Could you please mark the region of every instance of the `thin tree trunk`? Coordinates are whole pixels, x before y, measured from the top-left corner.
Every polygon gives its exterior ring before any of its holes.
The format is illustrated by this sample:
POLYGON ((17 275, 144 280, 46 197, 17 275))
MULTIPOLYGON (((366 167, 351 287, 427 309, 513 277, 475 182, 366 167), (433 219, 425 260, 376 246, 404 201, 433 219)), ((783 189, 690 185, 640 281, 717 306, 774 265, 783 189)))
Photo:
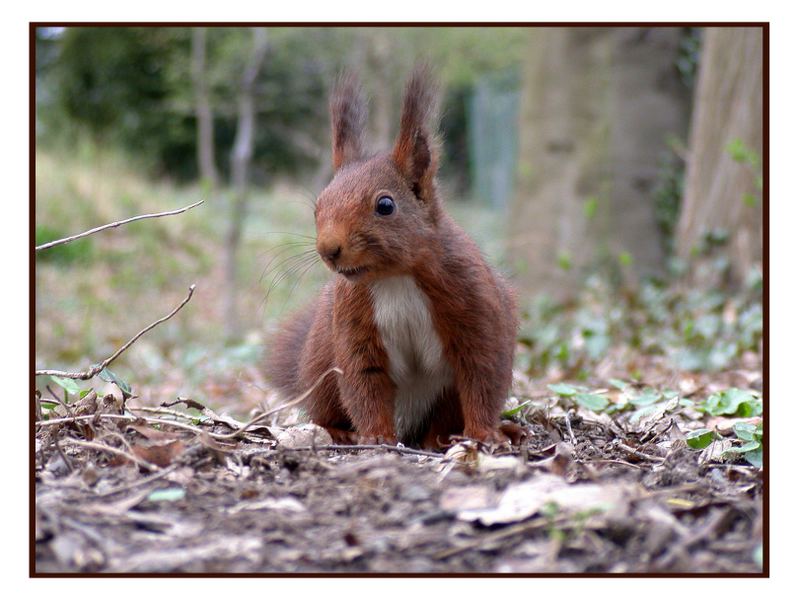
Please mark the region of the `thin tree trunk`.
MULTIPOLYGON (((743 282, 752 267, 759 266, 762 258, 762 209, 760 199, 760 159, 763 149, 762 114, 763 88, 762 75, 763 42, 761 28, 736 27, 732 28, 707 28, 704 36, 689 144, 690 152, 686 175, 685 193, 677 231, 677 253, 685 260, 691 259, 701 248, 706 234, 712 230, 724 230, 729 234, 727 245, 733 275, 736 282, 743 282)), ((712 286, 720 283, 703 260, 696 260, 691 274, 694 282, 712 286)))
POLYGON ((253 154, 256 122, 254 92, 256 80, 265 60, 268 48, 266 30, 262 28, 253 28, 252 49, 242 76, 238 96, 238 120, 236 134, 231 154, 231 180, 233 192, 229 224, 225 245, 225 269, 226 289, 224 313, 227 339, 234 339, 240 335, 239 317, 237 308, 238 280, 237 257, 247 211, 248 190, 251 160, 253 154))
POLYGON ((193 28, 192 33, 192 76, 195 100, 195 113, 197 121, 197 155, 200 178, 212 188, 212 190, 216 188, 218 181, 215 159, 213 116, 209 95, 206 73, 206 44, 207 32, 206 28, 193 28))

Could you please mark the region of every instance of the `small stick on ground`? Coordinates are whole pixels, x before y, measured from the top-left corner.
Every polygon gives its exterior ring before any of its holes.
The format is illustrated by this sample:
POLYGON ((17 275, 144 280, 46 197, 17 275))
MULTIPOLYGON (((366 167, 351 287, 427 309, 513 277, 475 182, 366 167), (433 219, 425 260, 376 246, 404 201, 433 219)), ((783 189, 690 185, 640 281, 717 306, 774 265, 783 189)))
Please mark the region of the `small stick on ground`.
POLYGON ((656 563, 656 569, 664 569, 669 567, 680 555, 689 551, 692 546, 702 541, 708 541, 724 523, 729 514, 729 509, 719 509, 710 515, 703 526, 690 533, 675 544, 671 545, 669 549, 656 563))
POLYGON ((160 472, 160 469, 156 466, 122 450, 102 444, 84 441, 73 438, 65 438, 63 441, 83 447, 113 454, 124 458, 152 472, 160 472))
POLYGON ((175 463, 164 469, 163 469, 156 473, 125 485, 119 486, 98 494, 97 497, 107 497, 121 492, 128 491, 147 484, 156 481, 165 477, 176 470, 182 465, 179 463, 175 463))
POLYGON ((137 412, 143 412, 173 416, 177 418, 182 418, 191 421, 197 419, 209 419, 211 418, 204 415, 196 416, 167 408, 163 407, 143 407, 139 406, 133 407, 128 405, 126 409, 135 414, 137 412))
POLYGON ((569 415, 569 411, 566 411, 564 414, 565 423, 572 445, 576 447, 577 441, 572 428, 569 415))
POLYGON ((180 209, 165 212, 141 215, 103 225, 81 233, 65 238, 53 241, 40 245, 35 248, 36 251, 44 250, 58 245, 65 244, 110 228, 115 228, 121 225, 144 219, 168 216, 179 214, 187 211, 203 203, 205 200, 200 201, 180 209))
POLYGON ((143 335, 158 325, 171 318, 188 303, 194 292, 196 285, 192 284, 186 297, 176 308, 167 315, 149 325, 140 331, 113 354, 100 363, 83 372, 67 372, 56 370, 36 370, 35 376, 54 376, 71 379, 87 380, 92 378, 103 370, 115 360, 143 335))
POLYGON ((42 396, 40 391, 36 389, 34 396, 34 406, 35 416, 36 420, 43 420, 43 415, 41 406, 42 396))
POLYGON ((70 474, 74 470, 71 462, 65 454, 59 443, 58 438, 54 439, 54 444, 59 455, 67 468, 70 474))
POLYGON ((434 458, 444 461, 450 461, 443 454, 386 444, 362 444, 360 445, 327 445, 305 446, 290 448, 286 448, 286 450, 299 451, 317 451, 321 450, 338 451, 378 450, 384 450, 404 454, 415 455, 434 458))
POLYGON ((58 397, 48 385, 46 388, 50 393, 57 403, 63 408, 64 408, 68 416, 73 417, 74 413, 69 405, 63 400, 58 397))
POLYGON ((329 374, 334 373, 342 375, 343 371, 336 367, 332 367, 318 377, 312 386, 297 398, 291 401, 272 409, 258 415, 246 423, 237 430, 229 434, 214 436, 217 439, 232 439, 243 433, 249 428, 258 422, 278 412, 296 405, 305 400, 329 374))
POLYGON ((616 444, 619 448, 631 455, 641 459, 651 461, 651 462, 662 463, 667 459, 652 455, 642 452, 624 444, 617 440, 616 444))
POLYGON ((626 461, 615 459, 592 459, 588 460, 577 460, 576 463, 585 465, 596 464, 616 464, 625 466, 630 467, 641 470, 646 470, 646 468, 626 461))
POLYGON ((217 439, 228 439, 228 435, 216 434, 176 420, 155 418, 153 417, 111 414, 102 414, 100 415, 88 415, 56 419, 36 422, 36 426, 52 426, 67 423, 72 423, 82 421, 91 421, 95 419, 107 419, 131 422, 141 421, 169 426, 189 431, 198 435, 205 434, 217 439))
POLYGON ((539 518, 512 526, 506 528, 499 531, 482 536, 472 542, 455 548, 451 548, 437 553, 433 556, 437 560, 442 560, 472 549, 478 548, 488 543, 494 542, 517 534, 535 530, 544 527, 549 526, 553 527, 568 523, 568 519, 566 517, 554 520, 547 517, 539 517, 539 518))

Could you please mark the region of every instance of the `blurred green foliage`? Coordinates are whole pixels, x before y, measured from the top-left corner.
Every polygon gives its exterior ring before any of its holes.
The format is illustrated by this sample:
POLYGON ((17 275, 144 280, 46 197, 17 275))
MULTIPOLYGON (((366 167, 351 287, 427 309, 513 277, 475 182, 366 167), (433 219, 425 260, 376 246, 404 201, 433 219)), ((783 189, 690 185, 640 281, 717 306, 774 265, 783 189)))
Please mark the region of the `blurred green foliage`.
POLYGON ((748 286, 734 296, 722 289, 708 291, 652 279, 645 281, 637 288, 619 289, 597 276, 589 278, 578 302, 563 307, 541 297, 526 308, 520 335, 523 350, 517 355, 517 366, 532 376, 545 376, 554 369, 576 379, 587 379, 601 361, 612 354, 614 349, 629 349, 642 355, 664 357, 673 368, 688 371, 719 371, 733 367, 746 352, 759 353, 763 333, 762 278, 754 273, 748 286))
MULTIPOLYGON (((276 175, 305 173, 328 158, 327 94, 338 73, 347 68, 365 70, 375 40, 388 46, 397 77, 389 74, 390 87, 378 91, 398 99, 406 73, 417 59, 432 63, 444 85, 442 124, 447 146, 442 170, 462 193, 468 174, 466 151, 466 99, 476 78, 499 69, 516 69, 521 55, 523 30, 512 28, 306 28, 267 28, 269 50, 255 88, 257 120, 253 173, 254 183, 270 183, 276 175)), ((153 174, 190 182, 197 177, 194 90, 191 74, 191 29, 183 27, 69 27, 62 29, 38 28, 36 41, 37 107, 37 136, 42 142, 70 147, 81 134, 88 132, 99 147, 119 146, 153 174)), ((229 157, 237 127, 237 92, 251 42, 250 28, 210 27, 207 33, 207 77, 214 120, 217 169, 225 176, 229 170, 229 157)))

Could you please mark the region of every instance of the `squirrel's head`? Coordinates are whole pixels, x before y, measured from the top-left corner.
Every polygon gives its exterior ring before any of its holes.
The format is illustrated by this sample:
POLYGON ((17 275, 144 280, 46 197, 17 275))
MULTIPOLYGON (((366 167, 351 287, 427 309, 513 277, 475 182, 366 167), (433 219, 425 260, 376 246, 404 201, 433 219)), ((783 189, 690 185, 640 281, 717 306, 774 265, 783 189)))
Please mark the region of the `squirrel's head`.
POLYGON ((406 87, 398 136, 391 151, 367 156, 363 145, 366 111, 365 101, 354 76, 342 77, 334 89, 330 104, 334 177, 317 199, 315 213, 317 235, 316 250, 330 269, 352 280, 366 281, 389 275, 406 273, 416 261, 434 233, 442 210, 437 196, 435 179, 438 161, 437 143, 431 129, 435 96, 427 68, 416 68, 406 87))

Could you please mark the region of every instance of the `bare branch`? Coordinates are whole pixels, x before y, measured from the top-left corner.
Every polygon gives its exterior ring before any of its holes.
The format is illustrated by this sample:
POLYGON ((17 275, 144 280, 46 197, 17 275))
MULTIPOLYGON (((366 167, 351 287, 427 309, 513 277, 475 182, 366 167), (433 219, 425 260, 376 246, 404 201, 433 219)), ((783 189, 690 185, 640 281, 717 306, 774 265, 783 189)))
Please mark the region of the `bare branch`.
POLYGON ((100 363, 83 372, 67 372, 55 370, 36 370, 35 376, 54 376, 71 379, 86 380, 90 379, 99 373, 116 359, 143 335, 158 325, 171 318, 188 303, 192 296, 195 289, 196 285, 192 284, 189 288, 188 296, 172 311, 167 315, 149 325, 140 331, 113 354, 100 363))
POLYGON ((69 237, 49 242, 35 247, 36 251, 44 250, 59 245, 68 243, 76 240, 110 228, 115 228, 121 225, 144 219, 168 216, 179 214, 187 211, 205 202, 204 199, 180 209, 165 212, 141 215, 118 221, 97 227, 92 229, 69 237))

